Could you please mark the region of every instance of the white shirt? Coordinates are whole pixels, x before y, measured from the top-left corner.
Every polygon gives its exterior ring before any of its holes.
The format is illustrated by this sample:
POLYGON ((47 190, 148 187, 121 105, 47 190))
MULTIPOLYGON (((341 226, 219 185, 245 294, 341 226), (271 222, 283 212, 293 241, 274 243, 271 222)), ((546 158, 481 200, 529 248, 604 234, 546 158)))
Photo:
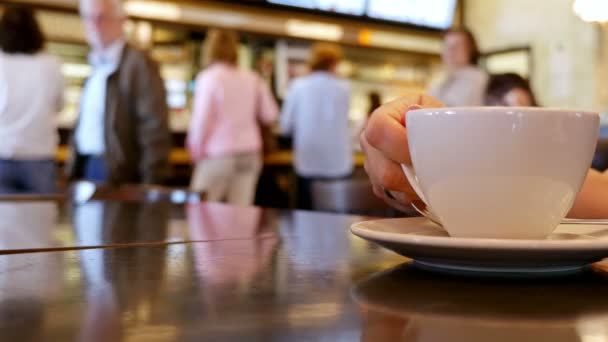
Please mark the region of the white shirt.
POLYGON ((22 159, 26 160, 54 158, 58 142, 56 115, 63 106, 64 82, 59 61, 46 53, 40 53, 32 55, 22 54, 8 54, 0 51, 0 138, 0 159, 22 159))
POLYGON ((89 63, 93 66, 93 70, 92 74, 86 82, 82 93, 80 109, 80 115, 77 128, 75 134, 76 144, 79 154, 101 156, 105 151, 105 141, 104 137, 105 121, 105 111, 107 80, 118 68, 125 44, 124 40, 118 40, 102 51, 93 51, 89 56, 89 63))
POLYGON ((430 88, 429 94, 435 97, 447 106, 479 106, 484 104, 485 95, 488 78, 487 74, 482 70, 474 66, 467 66, 463 68, 444 75, 439 82, 430 88))
POLYGON ((349 115, 350 91, 347 84, 330 73, 324 72, 315 72, 310 75, 295 80, 289 90, 284 103, 281 118, 281 129, 284 134, 293 133, 293 138, 295 158, 294 166, 298 175, 308 177, 341 177, 352 173, 353 166, 348 113, 349 115))

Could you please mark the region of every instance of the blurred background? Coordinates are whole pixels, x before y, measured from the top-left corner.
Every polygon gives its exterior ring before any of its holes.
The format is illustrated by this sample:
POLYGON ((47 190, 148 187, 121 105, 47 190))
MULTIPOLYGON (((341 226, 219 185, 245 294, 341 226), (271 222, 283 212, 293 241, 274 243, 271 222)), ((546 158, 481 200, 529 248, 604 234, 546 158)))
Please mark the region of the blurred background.
MULTIPOLYGON (((362 172, 356 137, 372 107, 370 94, 375 93, 384 104, 407 90, 426 91, 441 74, 443 33, 446 29, 467 27, 475 35, 481 53, 479 66, 489 74, 512 72, 528 80, 538 103, 544 106, 588 109, 602 112, 602 137, 608 137, 608 29, 603 23, 608 17, 605 1, 540 0, 264 0, 220 1, 202 0, 128 0, 123 3, 129 19, 124 27, 128 42, 145 50, 159 63, 167 94, 173 140, 172 162, 174 170, 171 185, 188 185, 192 167, 184 147, 184 141, 191 115, 195 78, 202 69, 201 52, 208 28, 228 28, 238 31, 240 38, 238 65, 256 71, 269 86, 280 106, 292 79, 308 72, 306 63, 312 43, 320 41, 335 43, 342 47, 344 56, 337 68, 337 75, 348 81, 351 90, 349 118, 355 155, 355 176, 362 172)), ((60 143, 57 159, 59 165, 66 160, 68 138, 78 116, 83 83, 92 72, 87 60, 89 50, 79 16, 77 0, 35 0, 7 1, 2 4, 17 3, 33 7, 47 39, 46 49, 61 60, 63 74, 66 80, 65 95, 66 103, 59 117, 60 143)), ((276 127, 277 149, 264 157, 264 167, 258 187, 266 189, 256 197, 256 205, 288 206, 291 177, 290 139, 279 135, 276 127)), ((597 169, 608 169, 608 158, 604 158, 604 144, 600 143, 594 164, 597 169)))

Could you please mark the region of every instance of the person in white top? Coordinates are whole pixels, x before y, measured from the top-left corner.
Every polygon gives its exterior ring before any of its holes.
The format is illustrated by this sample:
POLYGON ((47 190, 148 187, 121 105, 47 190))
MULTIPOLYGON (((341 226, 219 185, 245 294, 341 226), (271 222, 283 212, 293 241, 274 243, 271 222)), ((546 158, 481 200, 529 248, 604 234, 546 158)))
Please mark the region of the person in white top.
POLYGON ((353 171, 353 161, 349 127, 349 116, 350 90, 346 82, 335 76, 335 69, 342 57, 342 53, 339 47, 329 44, 320 43, 313 46, 309 63, 312 73, 294 80, 290 87, 283 105, 280 125, 283 134, 291 134, 293 138, 294 154, 294 165, 298 180, 298 209, 313 209, 312 188, 313 183, 318 180, 338 179, 349 177, 353 171))
POLYGON ((64 82, 59 61, 43 52, 45 39, 31 9, 20 6, 9 6, 5 10, 0 21, 0 141, 0 194, 29 193, 51 193, 56 191, 56 168, 54 158, 58 142, 56 122, 56 114, 62 109, 63 103, 64 82))
POLYGON ((474 35, 467 29, 452 29, 445 32, 442 53, 442 58, 444 65, 444 70, 442 74, 429 90, 429 94, 438 99, 447 106, 480 106, 484 104, 485 91, 488 80, 487 73, 477 66, 480 53, 474 35))

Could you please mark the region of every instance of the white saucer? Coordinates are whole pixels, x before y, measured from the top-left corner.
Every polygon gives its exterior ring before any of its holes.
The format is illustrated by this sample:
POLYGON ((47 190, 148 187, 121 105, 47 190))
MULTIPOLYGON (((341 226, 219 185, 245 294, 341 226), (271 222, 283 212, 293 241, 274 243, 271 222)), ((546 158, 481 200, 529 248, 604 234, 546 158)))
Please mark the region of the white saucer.
POLYGON ((473 238, 457 238, 449 237, 445 230, 425 218, 398 218, 358 222, 351 226, 351 233, 382 246, 402 255, 413 259, 418 267, 446 272, 486 273, 497 275, 523 275, 542 276, 559 275, 577 272, 587 265, 608 257, 608 225, 561 224, 546 240, 485 239, 473 238))

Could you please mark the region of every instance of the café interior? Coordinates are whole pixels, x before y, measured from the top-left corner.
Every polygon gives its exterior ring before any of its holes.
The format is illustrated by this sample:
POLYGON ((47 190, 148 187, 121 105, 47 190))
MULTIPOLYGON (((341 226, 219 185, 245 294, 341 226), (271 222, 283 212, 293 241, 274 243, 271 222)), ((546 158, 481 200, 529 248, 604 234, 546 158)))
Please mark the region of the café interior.
MULTIPOLYGON (((45 40, 41 52, 59 63, 62 87, 10 80, 36 71, 2 69, 16 57, 2 45, 11 43, 0 20, 0 125, 11 126, 10 90, 27 83, 29 98, 43 97, 41 88, 54 88, 63 98, 59 111, 46 109, 56 141, 51 150, 53 192, 3 191, 3 167, 24 161, 0 148, 0 340, 20 341, 482 341, 608 341, 608 261, 608 234, 608 180, 601 178, 608 167, 608 2, 595 0, 1 0, 0 16, 16 9, 32 12, 45 40), (424 174, 398 176, 406 192, 390 186, 377 138, 372 140, 370 130, 391 107, 414 93, 423 108, 429 95, 458 112, 490 106, 507 113, 513 88, 526 92, 518 123, 535 110, 574 114, 578 121, 554 129, 574 140, 583 111, 598 119, 591 136, 593 146, 579 168, 584 171, 573 190, 562 196, 544 189, 542 197, 524 191, 517 196, 561 204, 550 231, 538 240, 504 235, 458 235, 425 187, 424 174), (85 176, 97 156, 80 149, 88 139, 81 134, 94 97, 90 95, 104 65, 94 62, 99 49, 92 41, 89 27, 120 19, 123 56, 108 78, 104 112, 89 137, 102 134, 106 148, 100 155, 108 177, 104 180, 85 176), (163 84, 160 94, 141 68, 121 81, 117 94, 129 117, 111 127, 107 123, 111 75, 127 72, 122 64, 131 49, 158 73, 163 84), (144 129, 139 99, 156 98, 156 109, 165 108, 168 145, 147 153, 143 144, 154 136, 144 129), (228 128, 245 130, 243 121, 252 122, 256 153, 214 156, 214 148, 236 146, 249 136, 237 130, 215 140, 209 136, 228 128), (127 161, 133 152, 141 161, 142 179, 113 182, 112 160, 127 161), (450 37, 467 38, 464 51, 476 59, 457 74, 450 66, 450 37), (206 60, 212 41, 235 39, 234 65, 206 60), (145 158, 163 152, 169 169, 163 182, 146 181, 145 158), (252 165, 256 164, 250 201, 234 201, 246 187, 237 174, 252 165), (208 105, 204 92, 238 72, 241 78, 208 105), (479 101, 451 101, 473 88, 475 75, 483 77, 479 101), (147 80, 137 92, 122 94, 125 82, 140 77, 147 80), (82 156, 85 172, 77 179, 65 171, 82 156), (115 140, 142 143, 110 155, 115 140), (316 70, 314 55, 335 61, 328 70, 316 70), (259 83, 252 101, 247 100, 247 76, 259 83), (203 128, 204 115, 214 115, 215 128, 203 128), (347 172, 330 172, 342 160, 347 160, 347 172), (198 150, 194 146, 199 131, 208 133, 198 150), (213 194, 220 185, 229 189, 221 200, 213 194), (223 123, 220 114, 238 119, 223 123), (602 217, 572 213, 607 213, 602 217), (319 171, 307 172, 317 162, 319 171), (86 12, 102 8, 100 15, 86 12)), ((495 227, 538 213, 465 201, 471 191, 450 201, 472 222, 479 211, 504 214, 495 227)), ((26 143, 36 135, 4 136, 0 126, 0 144, 26 143)), ((441 174, 458 173, 437 144, 433 160, 447 160, 441 174)), ((551 118, 534 138, 555 141, 551 118)), ((485 156, 477 150, 462 157, 469 165, 485 156)), ((405 111, 397 121, 407 143, 405 111)), ((409 144, 415 169, 422 158, 417 157, 409 144)), ((116 168, 124 174, 132 171, 122 164, 116 168)), ((391 158, 392 168, 406 162, 391 158)))

